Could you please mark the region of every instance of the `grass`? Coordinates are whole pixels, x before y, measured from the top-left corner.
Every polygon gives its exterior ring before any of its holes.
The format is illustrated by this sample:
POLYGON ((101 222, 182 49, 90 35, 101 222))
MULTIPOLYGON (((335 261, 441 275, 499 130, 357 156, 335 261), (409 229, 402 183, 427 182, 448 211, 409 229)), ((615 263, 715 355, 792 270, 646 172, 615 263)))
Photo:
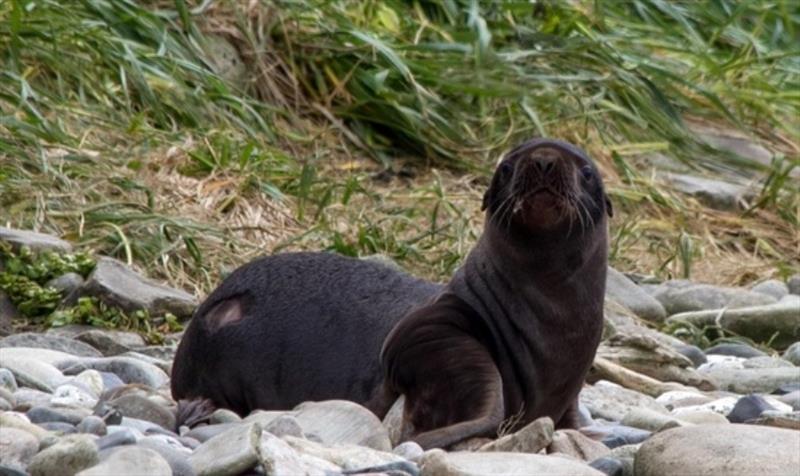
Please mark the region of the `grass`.
POLYGON ((599 161, 618 213, 612 224, 612 262, 621 269, 665 277, 683 277, 729 284, 745 284, 772 276, 784 277, 800 268, 800 191, 793 175, 800 164, 800 6, 792 0, 680 2, 645 0, 626 2, 528 2, 303 0, 266 2, 221 2, 102 0, 9 0, 0 7, 0 223, 42 230, 78 243, 83 250, 115 256, 175 285, 202 295, 212 289, 221 275, 252 257, 277 250, 328 249, 351 255, 386 254, 419 275, 446 280, 481 232, 480 197, 497 156, 517 142, 536 135, 559 137, 584 146, 599 161), (662 185, 640 159, 659 151, 703 174, 759 181, 760 193, 745 211, 715 211, 662 185), (770 165, 714 149, 696 134, 700 125, 742 131, 776 153, 770 165))

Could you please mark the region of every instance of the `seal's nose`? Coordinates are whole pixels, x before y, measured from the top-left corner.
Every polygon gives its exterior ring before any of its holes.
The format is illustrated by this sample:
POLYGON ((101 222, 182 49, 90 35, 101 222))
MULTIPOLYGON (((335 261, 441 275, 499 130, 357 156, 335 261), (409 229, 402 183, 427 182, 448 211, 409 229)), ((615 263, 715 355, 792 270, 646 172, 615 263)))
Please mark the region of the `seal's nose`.
POLYGON ((545 176, 552 172, 555 166, 557 158, 553 156, 549 155, 541 155, 543 156, 534 157, 534 163, 537 170, 542 176, 545 176))

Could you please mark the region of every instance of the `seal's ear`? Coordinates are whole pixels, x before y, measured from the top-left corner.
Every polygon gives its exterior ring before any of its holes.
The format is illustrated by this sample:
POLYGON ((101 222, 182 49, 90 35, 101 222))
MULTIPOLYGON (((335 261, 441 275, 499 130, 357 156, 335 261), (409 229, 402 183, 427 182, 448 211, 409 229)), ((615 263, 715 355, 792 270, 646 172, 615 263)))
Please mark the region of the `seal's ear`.
POLYGON ((495 173, 495 176, 493 177, 491 182, 483 197, 481 211, 485 211, 495 200, 495 198, 500 187, 500 180, 499 173, 495 173))
POLYGON ((613 217, 613 208, 612 203, 606 194, 604 194, 605 208, 606 212, 609 217, 613 217))

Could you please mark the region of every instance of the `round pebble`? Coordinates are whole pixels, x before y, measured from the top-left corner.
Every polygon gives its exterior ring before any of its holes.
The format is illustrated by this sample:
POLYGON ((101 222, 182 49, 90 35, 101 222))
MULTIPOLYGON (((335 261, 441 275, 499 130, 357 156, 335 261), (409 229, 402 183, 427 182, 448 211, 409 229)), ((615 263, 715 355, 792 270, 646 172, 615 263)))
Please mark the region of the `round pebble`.
POLYGON ((105 423, 102 418, 95 415, 89 415, 80 422, 77 427, 78 432, 92 434, 102 436, 107 434, 107 428, 105 423))
POLYGON ((5 389, 12 393, 17 392, 18 386, 16 379, 11 371, 5 368, 0 368, 0 387, 5 389))
POLYGON ((69 435, 61 438, 58 442, 38 453, 32 460, 27 469, 32 476, 48 476, 66 474, 74 474, 94 465, 99 461, 98 450, 92 438, 88 435, 69 435))

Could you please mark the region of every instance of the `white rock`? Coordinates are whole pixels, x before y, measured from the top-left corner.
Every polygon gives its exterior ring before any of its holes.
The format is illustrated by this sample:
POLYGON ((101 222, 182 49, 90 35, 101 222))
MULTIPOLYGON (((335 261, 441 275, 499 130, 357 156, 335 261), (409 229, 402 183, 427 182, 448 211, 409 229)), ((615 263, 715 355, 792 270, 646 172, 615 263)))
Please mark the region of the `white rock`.
POLYGON ((98 398, 79 388, 73 385, 65 384, 56 388, 50 401, 51 404, 56 405, 73 406, 90 409, 93 409, 98 402, 98 398))
POLYGON ((88 390, 90 390, 94 397, 99 398, 104 390, 104 385, 102 376, 97 370, 89 369, 82 372, 73 378, 74 382, 78 383, 88 390))
POLYGON ((271 476, 292 476, 296 475, 313 476, 326 476, 330 473, 336 474, 342 470, 336 465, 316 456, 301 453, 296 450, 285 441, 267 432, 262 432, 258 452, 259 459, 266 473, 271 476))
POLYGON ((707 356, 707 362, 699 366, 697 371, 702 371, 717 368, 722 368, 743 369, 746 358, 732 356, 711 354, 707 356))

